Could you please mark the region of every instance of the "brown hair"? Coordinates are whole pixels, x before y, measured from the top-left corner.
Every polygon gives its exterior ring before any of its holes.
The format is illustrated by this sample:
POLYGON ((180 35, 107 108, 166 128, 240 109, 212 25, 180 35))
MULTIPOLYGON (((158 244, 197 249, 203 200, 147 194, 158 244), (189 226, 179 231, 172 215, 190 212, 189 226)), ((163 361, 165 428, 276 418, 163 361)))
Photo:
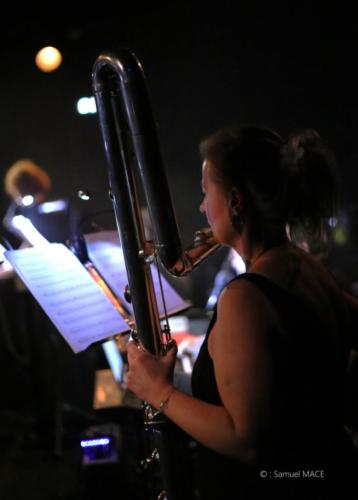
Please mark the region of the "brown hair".
POLYGON ((41 193, 47 195, 51 188, 51 181, 49 175, 40 167, 30 159, 20 159, 13 164, 8 170, 5 176, 4 184, 6 193, 14 199, 20 196, 23 196, 28 194, 35 195, 41 193))
POLYGON ((292 236, 298 230, 304 230, 312 234, 320 234, 323 218, 334 215, 336 207, 336 184, 333 154, 315 130, 305 129, 291 134, 286 142, 275 132, 268 129, 255 127, 233 128, 219 130, 202 141, 200 145, 201 158, 212 161, 214 169, 214 180, 228 193, 234 186, 243 194, 247 209, 258 225, 261 231, 269 231, 273 228, 288 225, 292 236))

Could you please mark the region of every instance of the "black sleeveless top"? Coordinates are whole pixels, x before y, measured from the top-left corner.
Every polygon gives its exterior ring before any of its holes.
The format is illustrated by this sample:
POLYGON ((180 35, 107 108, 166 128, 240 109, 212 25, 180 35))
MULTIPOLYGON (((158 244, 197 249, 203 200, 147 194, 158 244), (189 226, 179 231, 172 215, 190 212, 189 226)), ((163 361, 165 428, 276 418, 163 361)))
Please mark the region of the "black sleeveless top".
MULTIPOLYGON (((196 468, 201 499, 229 498, 242 500, 265 498, 270 493, 277 499, 293 499, 310 498, 315 499, 336 498, 333 483, 339 490, 339 498, 358 498, 358 490, 351 496, 345 496, 340 490, 340 482, 350 480, 353 473, 357 474, 353 447, 344 432, 343 423, 343 380, 349 350, 345 345, 338 345, 336 340, 328 336, 314 310, 310 305, 260 274, 246 273, 236 278, 248 280, 260 289, 277 310, 284 326, 283 332, 275 330, 269 333, 270 354, 272 358, 273 376, 272 413, 269 424, 269 435, 265 437, 265 448, 259 462, 255 467, 246 465, 238 460, 221 455, 199 444, 196 468)), ((192 379, 192 390, 194 396, 209 403, 222 405, 215 378, 213 363, 208 352, 208 338, 216 320, 216 309, 193 370, 192 379)))

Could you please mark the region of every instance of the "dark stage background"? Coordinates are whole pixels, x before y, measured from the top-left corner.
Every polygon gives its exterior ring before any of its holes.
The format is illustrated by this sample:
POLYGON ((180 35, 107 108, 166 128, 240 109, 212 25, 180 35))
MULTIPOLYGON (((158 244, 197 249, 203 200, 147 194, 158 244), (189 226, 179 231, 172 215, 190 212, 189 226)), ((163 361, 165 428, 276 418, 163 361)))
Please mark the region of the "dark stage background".
MULTIPOLYGON (((197 145, 203 136, 221 126, 233 123, 259 124, 274 128, 284 135, 293 128, 308 127, 317 128, 337 152, 342 206, 350 206, 355 203, 357 178, 356 168, 355 131, 353 127, 355 86, 349 75, 355 42, 347 24, 350 16, 342 7, 321 10, 309 4, 300 4, 278 9, 266 6, 224 0, 219 3, 187 2, 162 4, 157 2, 143 8, 118 4, 118 14, 109 9, 106 15, 80 17, 73 15, 62 18, 14 18, 1 21, 0 48, 2 75, 0 83, 1 121, 0 178, 14 160, 29 156, 50 172, 56 193, 69 195, 81 188, 91 190, 93 210, 108 208, 106 170, 103 149, 96 115, 79 116, 75 107, 79 97, 91 95, 91 72, 93 63, 101 51, 126 46, 135 52, 143 64, 152 100, 164 162, 184 243, 189 243, 195 230, 206 223, 198 208, 200 197, 200 161, 197 145), (60 69, 50 74, 41 73, 34 65, 35 52, 44 44, 53 44, 62 51, 64 59, 60 69)), ((223 252, 192 276, 191 298, 199 306, 204 305, 213 275, 222 257, 223 252)))
MULTIPOLYGON (((232 123, 255 124, 274 128, 284 136, 293 129, 304 127, 316 128, 332 146, 337 155, 340 202, 346 237, 344 244, 335 249, 336 261, 349 288, 358 281, 357 194, 356 81, 353 76, 357 50, 357 34, 351 28, 356 25, 354 16, 341 4, 314 7, 312 2, 290 4, 274 8, 272 4, 223 0, 219 2, 152 2, 143 7, 138 3, 94 6, 100 13, 81 15, 69 11, 56 19, 55 6, 53 16, 35 18, 33 13, 20 12, 0 19, 0 110, 0 209, 3 214, 9 202, 1 187, 6 170, 17 158, 31 158, 49 172, 53 181, 53 194, 70 197, 80 189, 90 190, 93 198, 85 211, 91 212, 112 208, 107 196, 107 175, 103 147, 96 115, 79 116, 76 105, 78 98, 91 95, 91 74, 94 61, 103 50, 126 46, 136 53, 144 68, 157 124, 160 144, 184 245, 191 243, 194 231, 207 223, 199 211, 201 168, 198 147, 201 138, 219 127, 232 123), (57 71, 47 74, 39 72, 34 63, 35 53, 45 45, 56 45, 63 53, 63 63, 57 71)), ((39 500, 80 498, 77 473, 78 457, 65 448, 62 462, 54 460, 51 446, 45 450, 31 442, 31 418, 27 419, 27 411, 34 411, 42 417, 41 404, 57 402, 59 394, 52 389, 62 379, 61 397, 88 411, 92 396, 93 373, 98 364, 98 352, 94 350, 75 356, 54 331, 47 339, 45 332, 36 330, 33 338, 23 337, 29 357, 35 356, 29 365, 18 363, 15 357, 10 357, 4 336, 0 336, 0 438, 2 453, 0 460, 0 497, 4 500, 35 498, 39 500)), ((216 273, 226 252, 220 251, 197 270, 180 290, 200 310, 205 304, 216 273)), ((5 285, 1 289, 3 306, 11 308, 11 296, 5 285)), ((99 225, 114 226, 113 216, 108 214, 98 219, 99 225)))

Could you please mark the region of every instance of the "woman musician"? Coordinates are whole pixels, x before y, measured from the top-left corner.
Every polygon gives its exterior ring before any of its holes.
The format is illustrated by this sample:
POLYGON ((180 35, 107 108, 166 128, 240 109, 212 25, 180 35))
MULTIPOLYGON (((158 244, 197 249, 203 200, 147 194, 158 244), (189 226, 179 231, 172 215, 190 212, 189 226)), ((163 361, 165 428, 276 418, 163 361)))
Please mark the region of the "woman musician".
POLYGON ((343 428, 343 384, 349 353, 358 343, 353 336, 353 311, 358 309, 354 299, 348 300, 322 264, 293 243, 296 232, 320 233, 323 219, 332 215, 336 197, 333 156, 319 135, 311 129, 294 134, 285 142, 274 132, 264 128, 244 127, 220 130, 201 142, 203 199, 200 207, 219 242, 234 249, 245 261, 247 271, 231 281, 222 292, 192 374, 192 397, 173 387, 172 376, 176 353, 175 347, 162 357, 153 356, 134 342, 128 344, 129 370, 127 376, 128 387, 139 397, 158 409, 199 443, 198 476, 198 498, 258 499, 274 493, 275 499, 330 498, 354 498, 357 492, 350 493, 351 484, 356 473, 355 450, 343 428))

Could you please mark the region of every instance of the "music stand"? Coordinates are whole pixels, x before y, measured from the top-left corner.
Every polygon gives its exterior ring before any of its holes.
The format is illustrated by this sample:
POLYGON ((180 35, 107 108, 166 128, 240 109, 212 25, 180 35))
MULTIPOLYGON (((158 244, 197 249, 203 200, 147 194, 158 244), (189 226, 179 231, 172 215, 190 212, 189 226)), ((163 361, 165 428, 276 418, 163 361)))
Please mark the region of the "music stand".
MULTIPOLYGON (((122 307, 131 313, 131 306, 124 303, 124 287, 127 281, 118 235, 113 231, 85 235, 91 261, 86 268, 64 244, 43 242, 40 246, 18 250, 5 251, 5 256, 31 293, 55 326, 58 331, 71 348, 74 353, 80 353, 93 344, 101 343, 129 331, 128 314, 121 316, 119 308, 115 306, 98 282, 94 278, 93 269, 116 298, 122 307)), ((55 454, 62 454, 63 419, 63 413, 67 411, 89 418, 89 414, 77 409, 58 399, 55 420, 55 454)), ((174 314, 187 308, 191 305, 181 298, 163 277, 164 290, 170 298, 167 314, 174 314)), ((159 283, 155 273, 153 274, 156 289, 159 294, 159 283)), ((158 301, 161 314, 163 313, 161 302, 158 301)))

